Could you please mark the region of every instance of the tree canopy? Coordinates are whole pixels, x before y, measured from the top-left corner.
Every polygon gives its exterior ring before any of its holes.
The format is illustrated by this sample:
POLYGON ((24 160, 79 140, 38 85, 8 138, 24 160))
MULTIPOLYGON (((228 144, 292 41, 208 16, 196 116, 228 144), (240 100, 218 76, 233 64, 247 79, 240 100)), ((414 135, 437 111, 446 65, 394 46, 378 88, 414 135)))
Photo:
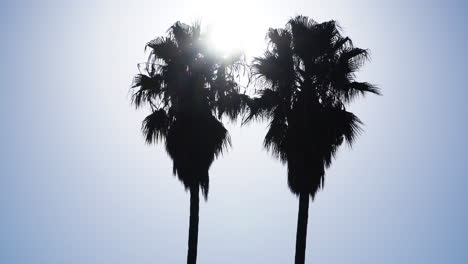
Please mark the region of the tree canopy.
POLYGON ((358 96, 368 93, 380 94, 378 88, 374 85, 356 80, 356 73, 369 56, 368 51, 354 46, 350 38, 343 36, 339 27, 335 21, 319 23, 305 16, 298 16, 288 21, 286 28, 269 29, 267 36, 269 44, 263 55, 254 59, 252 70, 260 87, 259 96, 253 99, 249 105, 251 110, 243 122, 247 122, 255 118, 268 119, 269 126, 263 145, 288 166, 288 182, 292 191, 297 194, 307 191, 313 198, 324 183, 325 168, 329 167, 340 145, 345 141, 351 146, 361 130, 361 122, 353 113, 346 111, 346 106, 358 96))

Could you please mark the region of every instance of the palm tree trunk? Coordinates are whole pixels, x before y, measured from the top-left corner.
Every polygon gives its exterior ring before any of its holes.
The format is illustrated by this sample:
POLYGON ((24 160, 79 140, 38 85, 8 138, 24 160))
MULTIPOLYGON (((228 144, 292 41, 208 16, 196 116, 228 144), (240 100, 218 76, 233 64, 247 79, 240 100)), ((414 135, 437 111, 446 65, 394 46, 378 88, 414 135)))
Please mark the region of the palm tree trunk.
POLYGON ((187 264, 196 264, 197 255, 198 235, 199 213, 199 187, 197 183, 196 186, 190 187, 190 217, 189 230, 188 247, 187 264))
POLYGON ((300 193, 299 200, 299 206, 298 219, 296 239, 296 247, 295 260, 295 264, 304 264, 305 262, 306 243, 307 231, 308 216, 309 198, 309 194, 305 192, 300 193))

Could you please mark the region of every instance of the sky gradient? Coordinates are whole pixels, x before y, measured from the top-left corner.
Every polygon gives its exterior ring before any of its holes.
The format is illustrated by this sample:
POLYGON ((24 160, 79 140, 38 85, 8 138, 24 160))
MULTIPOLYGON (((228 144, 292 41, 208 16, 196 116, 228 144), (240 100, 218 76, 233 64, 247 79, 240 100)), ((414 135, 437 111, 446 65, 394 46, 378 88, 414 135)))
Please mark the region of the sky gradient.
MULTIPOLYGON (((325 187, 310 204, 306 263, 343 264, 446 263, 459 264, 468 263, 468 198, 466 193, 468 161, 466 87, 468 51, 467 4, 460 1, 254 1, 69 1, 0 1, 0 32, 2 36, 0 67, 2 94, 0 98, 0 263, 23 264, 184 263, 186 258, 189 214, 189 195, 172 173, 172 163, 162 147, 146 145, 140 131, 141 122, 148 111, 135 111, 130 105, 129 87, 138 62, 145 62, 144 46, 146 42, 165 33, 168 27, 176 21, 215 21, 221 17, 240 25, 234 32, 245 32, 253 48, 247 52, 250 57, 262 49, 267 27, 282 27, 290 17, 301 13, 318 21, 337 20, 356 46, 370 49, 372 58, 357 76, 359 80, 378 84, 384 96, 370 96, 356 100, 350 109, 365 123, 364 132, 351 149, 343 145, 333 166, 327 171, 325 187)), ((286 168, 261 147, 267 124, 257 123, 240 128, 239 124, 228 124, 234 148, 213 163, 210 172, 210 191, 208 201, 200 204, 198 262, 202 264, 233 263, 293 263, 294 256, 298 200, 288 189, 286 168)))

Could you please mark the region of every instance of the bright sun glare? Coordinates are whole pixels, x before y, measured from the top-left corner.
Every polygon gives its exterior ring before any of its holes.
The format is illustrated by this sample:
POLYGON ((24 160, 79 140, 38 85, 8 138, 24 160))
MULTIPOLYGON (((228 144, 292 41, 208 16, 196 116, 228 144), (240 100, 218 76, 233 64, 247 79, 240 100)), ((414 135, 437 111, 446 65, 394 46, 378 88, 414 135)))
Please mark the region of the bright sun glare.
POLYGON ((237 27, 226 23, 214 23, 216 24, 210 25, 211 29, 210 40, 209 40, 212 44, 215 50, 223 55, 227 55, 232 52, 240 50, 245 52, 245 46, 243 42, 243 39, 240 34, 242 32, 237 32, 237 27))
POLYGON ((246 6, 252 5, 245 0, 238 0, 234 2, 230 1, 216 0, 206 0, 197 6, 201 8, 198 13, 200 16, 203 28, 207 29, 211 32, 209 41, 213 46, 216 51, 224 55, 228 55, 233 52, 241 51, 248 56, 257 55, 263 46, 266 32, 266 28, 263 28, 259 21, 255 21, 253 14, 246 6))

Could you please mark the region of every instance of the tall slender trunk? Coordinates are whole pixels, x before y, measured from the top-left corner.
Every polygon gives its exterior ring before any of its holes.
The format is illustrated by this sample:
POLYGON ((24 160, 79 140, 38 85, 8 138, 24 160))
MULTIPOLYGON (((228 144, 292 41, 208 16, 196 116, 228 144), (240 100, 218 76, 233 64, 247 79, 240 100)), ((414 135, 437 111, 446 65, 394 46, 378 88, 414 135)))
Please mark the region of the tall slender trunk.
POLYGON ((307 231, 308 216, 309 198, 309 194, 305 192, 300 193, 299 200, 299 206, 298 219, 296 241, 295 264, 304 264, 305 262, 306 243, 307 231))
POLYGON ((197 185, 190 188, 190 217, 189 230, 188 247, 187 264, 196 264, 197 255, 198 235, 199 213, 199 184, 195 184, 197 185))

